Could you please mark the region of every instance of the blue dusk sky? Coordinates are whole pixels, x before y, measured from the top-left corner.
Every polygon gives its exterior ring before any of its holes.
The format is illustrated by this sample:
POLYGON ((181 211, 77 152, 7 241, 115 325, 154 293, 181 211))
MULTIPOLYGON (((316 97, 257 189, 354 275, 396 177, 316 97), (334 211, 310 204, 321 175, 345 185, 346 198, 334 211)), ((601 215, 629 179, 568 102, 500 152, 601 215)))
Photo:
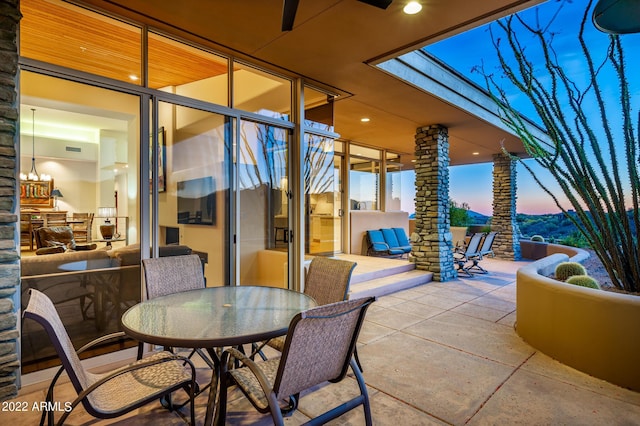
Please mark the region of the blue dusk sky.
MULTIPOLYGON (((574 81, 583 89, 587 74, 577 38, 578 28, 588 0, 551 0, 520 13, 529 22, 535 19, 537 9, 541 22, 545 22, 560 8, 560 12, 549 29, 555 33, 553 44, 561 64, 574 81)), ((485 88, 484 76, 477 72, 471 72, 474 67, 483 66, 486 72, 498 74, 498 61, 487 25, 450 38, 426 47, 424 49, 485 88)), ((472 210, 492 216, 492 164, 450 167, 450 197, 458 203, 467 202, 472 210)), ((517 168, 518 175, 517 208, 518 213, 536 214, 555 213, 560 211, 549 196, 538 185, 521 164, 517 168)), ((625 49, 628 75, 631 85, 631 103, 636 115, 640 105, 640 75, 633 70, 640 69, 640 34, 620 35, 625 49)), ((591 52, 596 59, 604 58, 610 36, 597 30, 589 20, 587 24, 585 37, 591 52)), ((512 105, 527 117, 539 122, 534 111, 522 94, 505 86, 511 97, 512 105)), ((536 173, 560 199, 565 208, 571 208, 552 178, 532 160, 526 160, 535 167, 536 173)), ((619 104, 616 98, 617 78, 605 78, 600 81, 610 104, 619 104)), ((534 45, 528 52, 530 61, 542 64, 535 52, 534 45)), ((620 134, 619 123, 613 122, 612 126, 615 134, 620 134)), ((635 132, 638 123, 633 122, 635 132)), ((526 38, 521 38, 528 47, 526 38)))

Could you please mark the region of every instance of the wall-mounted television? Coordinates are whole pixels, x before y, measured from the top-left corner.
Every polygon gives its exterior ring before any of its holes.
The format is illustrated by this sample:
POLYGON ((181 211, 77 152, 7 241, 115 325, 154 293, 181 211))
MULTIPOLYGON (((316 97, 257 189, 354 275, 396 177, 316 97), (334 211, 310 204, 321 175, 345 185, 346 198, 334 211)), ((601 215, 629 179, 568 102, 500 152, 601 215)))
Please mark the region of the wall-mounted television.
POLYGON ((212 176, 177 182, 177 206, 178 216, 177 220, 178 224, 215 225, 216 219, 216 197, 215 182, 212 176))

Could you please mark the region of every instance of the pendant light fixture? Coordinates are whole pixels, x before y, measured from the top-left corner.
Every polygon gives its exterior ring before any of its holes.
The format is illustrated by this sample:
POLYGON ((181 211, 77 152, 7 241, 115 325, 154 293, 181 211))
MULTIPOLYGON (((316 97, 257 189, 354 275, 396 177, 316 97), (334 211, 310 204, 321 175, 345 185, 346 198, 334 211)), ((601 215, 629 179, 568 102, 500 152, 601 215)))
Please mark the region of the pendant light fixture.
POLYGON ((36 167, 35 154, 35 113, 36 109, 31 107, 32 113, 32 154, 31 169, 27 176, 23 173, 20 174, 20 178, 23 180, 40 181, 50 181, 52 176, 45 174, 39 174, 36 167))

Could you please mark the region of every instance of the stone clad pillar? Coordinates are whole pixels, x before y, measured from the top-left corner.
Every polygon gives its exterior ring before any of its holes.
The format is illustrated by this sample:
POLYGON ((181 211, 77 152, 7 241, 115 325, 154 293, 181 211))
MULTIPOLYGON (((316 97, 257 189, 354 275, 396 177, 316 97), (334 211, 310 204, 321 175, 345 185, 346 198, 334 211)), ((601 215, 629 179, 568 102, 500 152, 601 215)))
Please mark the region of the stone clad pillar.
POLYGON ((448 129, 440 125, 433 125, 418 128, 415 138, 416 147, 415 152, 416 195, 415 204, 416 213, 415 224, 415 231, 412 235, 412 256, 416 264, 416 268, 433 272, 435 281, 447 281, 457 277, 453 262, 452 241, 450 230, 449 197, 449 154, 448 129))
POLYGON ((0 0, 0 400, 6 400, 17 396, 17 390, 19 363, 18 352, 18 313, 20 294, 18 290, 20 273, 18 261, 19 257, 16 242, 16 234, 19 238, 18 217, 14 212, 17 206, 16 178, 17 174, 16 152, 18 117, 17 94, 18 55, 17 38, 18 23, 21 17, 19 10, 19 0, 0 0))
POLYGON ((493 185, 493 217, 491 225, 492 230, 499 231, 492 247, 496 257, 509 260, 519 260, 521 256, 519 241, 519 229, 516 220, 516 161, 504 153, 494 154, 493 185))

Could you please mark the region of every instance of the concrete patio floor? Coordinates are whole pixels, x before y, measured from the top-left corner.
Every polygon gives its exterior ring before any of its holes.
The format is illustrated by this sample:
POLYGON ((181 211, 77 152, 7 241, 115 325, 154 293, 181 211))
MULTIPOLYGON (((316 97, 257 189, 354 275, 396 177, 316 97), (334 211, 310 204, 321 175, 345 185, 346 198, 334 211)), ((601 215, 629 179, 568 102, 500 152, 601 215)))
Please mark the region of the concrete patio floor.
MULTIPOLYGON (((635 425, 640 424, 640 394, 605 382, 565 366, 538 352, 520 339, 514 330, 516 299, 515 271, 521 263, 487 259, 482 263, 491 273, 444 283, 433 282, 381 297, 369 310, 359 341, 358 349, 369 391, 374 425, 413 425, 635 425)), ((349 377, 341 383, 324 386, 302 395, 299 410, 285 420, 288 425, 301 424, 357 391, 355 380, 349 377)), ((106 421, 93 419, 80 408, 69 417, 68 424, 167 425, 182 424, 183 420, 175 413, 169 413, 154 403, 124 417, 106 421)), ((257 414, 239 392, 231 392, 227 421, 229 425, 270 425, 270 417, 257 414)), ((29 410, 25 412, 4 412, 0 413, 0 422, 14 426, 37 424, 40 413, 29 410)), ((330 424, 351 425, 365 424, 362 409, 358 408, 330 424)), ((38 402, 44 400, 45 389, 24 389, 14 401, 38 402)), ((71 402, 76 395, 67 382, 56 389, 56 400, 71 402)), ((196 399, 198 425, 203 423, 206 397, 202 395, 196 399)), ((206 368, 201 368, 199 381, 204 384, 208 379, 206 368)))

